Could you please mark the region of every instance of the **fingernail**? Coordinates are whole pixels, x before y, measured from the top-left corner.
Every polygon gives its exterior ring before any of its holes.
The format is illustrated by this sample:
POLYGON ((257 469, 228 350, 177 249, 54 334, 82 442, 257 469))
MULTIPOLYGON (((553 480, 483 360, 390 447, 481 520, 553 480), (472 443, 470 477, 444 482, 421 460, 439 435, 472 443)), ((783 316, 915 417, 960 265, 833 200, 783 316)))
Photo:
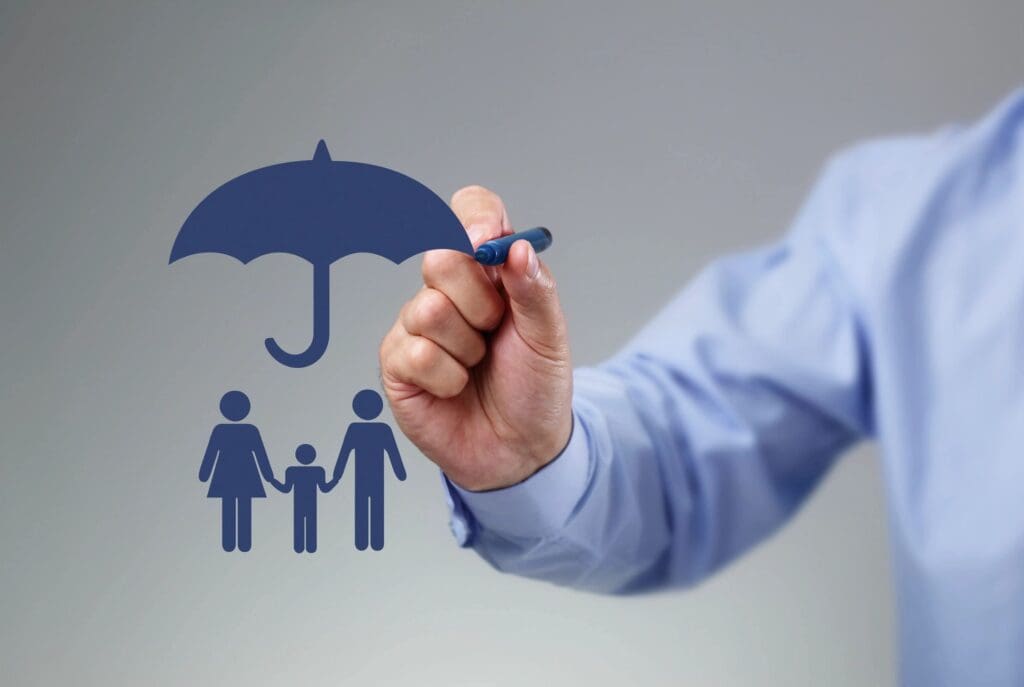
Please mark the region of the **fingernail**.
POLYGON ((531 244, 528 249, 528 262, 526 272, 527 275, 531 280, 536 278, 539 272, 539 260, 537 254, 531 244))

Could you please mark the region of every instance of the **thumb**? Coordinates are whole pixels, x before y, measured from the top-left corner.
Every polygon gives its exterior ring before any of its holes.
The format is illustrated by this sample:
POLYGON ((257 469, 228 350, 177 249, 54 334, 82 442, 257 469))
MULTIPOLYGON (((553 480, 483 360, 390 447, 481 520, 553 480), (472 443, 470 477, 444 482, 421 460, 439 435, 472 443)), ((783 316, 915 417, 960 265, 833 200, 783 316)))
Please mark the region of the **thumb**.
POLYGON ((501 269, 501 279, 508 297, 514 326, 518 333, 536 352, 545 357, 560 361, 568 359, 568 345, 565 322, 558 297, 555 281, 547 267, 541 263, 533 247, 528 241, 520 240, 511 245, 508 257, 501 269))

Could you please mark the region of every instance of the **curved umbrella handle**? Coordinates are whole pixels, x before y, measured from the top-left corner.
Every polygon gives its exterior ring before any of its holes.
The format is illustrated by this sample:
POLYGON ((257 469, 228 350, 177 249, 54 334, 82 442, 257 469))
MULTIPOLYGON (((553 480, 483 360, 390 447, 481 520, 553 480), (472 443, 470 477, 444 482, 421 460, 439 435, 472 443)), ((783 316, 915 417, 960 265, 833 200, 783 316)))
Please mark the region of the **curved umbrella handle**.
POLYGON ((314 264, 313 319, 313 338, 308 348, 302 353, 294 354, 284 351, 273 338, 266 338, 265 346, 272 357, 282 364, 294 368, 307 367, 318 361, 324 354, 328 345, 330 333, 329 319, 330 313, 329 301, 330 287, 330 264, 314 264))

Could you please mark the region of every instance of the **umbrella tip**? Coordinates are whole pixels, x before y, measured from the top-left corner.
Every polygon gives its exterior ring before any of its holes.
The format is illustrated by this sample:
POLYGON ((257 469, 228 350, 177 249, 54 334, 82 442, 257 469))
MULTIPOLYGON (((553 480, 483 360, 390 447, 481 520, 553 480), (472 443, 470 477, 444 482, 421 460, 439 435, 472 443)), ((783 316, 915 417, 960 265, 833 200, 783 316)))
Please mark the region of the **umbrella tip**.
POLYGON ((331 158, 325 142, 322 138, 317 145, 313 157, 313 161, 326 162, 330 162, 331 158))

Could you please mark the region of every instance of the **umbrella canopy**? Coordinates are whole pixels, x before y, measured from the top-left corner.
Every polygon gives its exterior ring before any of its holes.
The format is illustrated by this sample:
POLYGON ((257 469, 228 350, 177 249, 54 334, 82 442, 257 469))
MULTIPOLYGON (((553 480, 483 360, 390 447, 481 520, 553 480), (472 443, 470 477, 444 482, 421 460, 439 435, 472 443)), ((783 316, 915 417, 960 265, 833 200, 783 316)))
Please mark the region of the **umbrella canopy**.
POLYGON ((317 361, 326 350, 329 339, 329 272, 331 263, 352 253, 376 254, 398 264, 416 254, 433 249, 452 249, 472 255, 472 247, 461 224, 445 202, 428 188, 409 177, 386 168, 363 163, 331 160, 325 142, 320 140, 312 160, 282 163, 258 169, 229 181, 208 195, 187 218, 171 250, 170 263, 197 253, 221 253, 245 263, 269 253, 288 253, 311 262, 314 272, 314 329, 312 342, 305 352, 294 354, 283 351, 271 337, 265 341, 267 349, 276 360, 291 367, 305 367, 317 361))

